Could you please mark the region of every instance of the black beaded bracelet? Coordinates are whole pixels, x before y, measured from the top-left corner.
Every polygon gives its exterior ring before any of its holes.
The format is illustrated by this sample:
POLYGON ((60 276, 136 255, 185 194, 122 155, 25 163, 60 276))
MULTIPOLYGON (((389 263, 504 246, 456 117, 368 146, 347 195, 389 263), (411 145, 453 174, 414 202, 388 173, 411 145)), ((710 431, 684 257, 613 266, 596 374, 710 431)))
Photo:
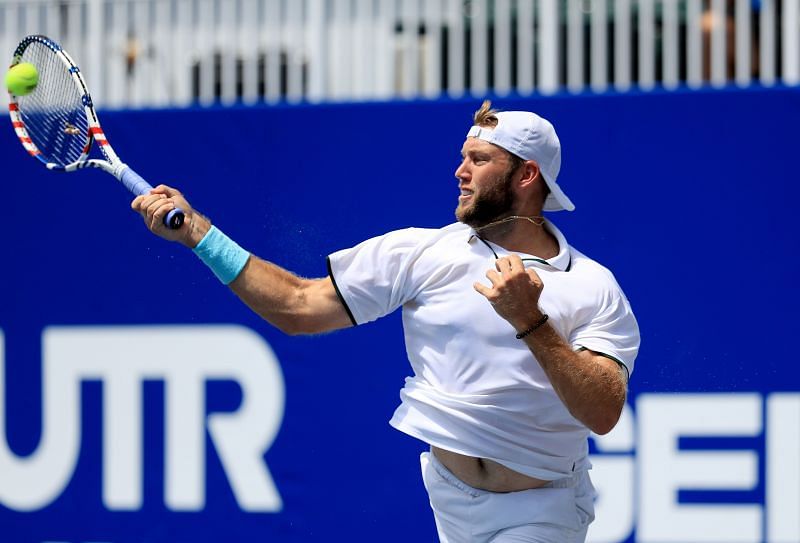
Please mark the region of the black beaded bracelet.
POLYGON ((549 318, 548 314, 544 314, 540 320, 532 326, 522 332, 516 334, 516 339, 522 339, 530 334, 542 326, 549 318))

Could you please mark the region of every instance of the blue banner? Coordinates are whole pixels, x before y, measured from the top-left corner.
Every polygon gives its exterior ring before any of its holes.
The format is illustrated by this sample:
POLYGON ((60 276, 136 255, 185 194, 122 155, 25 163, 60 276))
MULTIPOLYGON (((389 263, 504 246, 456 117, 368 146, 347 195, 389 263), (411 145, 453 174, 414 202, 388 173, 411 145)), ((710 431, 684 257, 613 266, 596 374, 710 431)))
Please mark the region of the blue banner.
MULTIPOLYGON (((367 325, 316 337, 287 337, 256 317, 185 248, 154 238, 128 206, 132 198, 113 178, 96 170, 53 174, 25 155, 10 125, 0 133, 4 194, 0 223, 3 250, 0 286, 0 542, 69 542, 366 541, 435 541, 435 528, 419 473, 418 455, 426 446, 387 426, 408 368, 398 314, 367 325)), ((794 367, 793 342, 800 300, 798 244, 795 128, 800 120, 800 92, 789 88, 496 100, 501 109, 532 109, 554 122, 563 145, 562 186, 576 204, 576 211, 550 214, 572 245, 612 269, 630 300, 641 326, 642 342, 623 419, 610 435, 592 440, 593 478, 600 494, 590 541, 798 543, 800 536, 800 375, 794 367)), ((409 226, 437 227, 453 222, 458 191, 454 173, 477 100, 122 112, 100 112, 106 135, 120 156, 151 183, 176 186, 223 230, 251 252, 307 277, 326 275, 325 255, 386 231, 409 226)))

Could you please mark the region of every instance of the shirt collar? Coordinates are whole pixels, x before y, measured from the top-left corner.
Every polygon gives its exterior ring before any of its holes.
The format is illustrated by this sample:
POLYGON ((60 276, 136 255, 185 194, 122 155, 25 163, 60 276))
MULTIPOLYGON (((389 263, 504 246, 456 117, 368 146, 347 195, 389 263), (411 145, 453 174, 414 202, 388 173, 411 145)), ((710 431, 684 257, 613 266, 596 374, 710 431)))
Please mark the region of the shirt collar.
MULTIPOLYGON (((549 259, 542 259, 534 255, 519 253, 523 259, 530 259, 542 266, 552 267, 561 271, 569 271, 571 264, 571 255, 570 248, 566 239, 562 232, 551 222, 545 218, 543 227, 554 236, 559 246, 559 251, 557 255, 549 259)), ((473 228, 467 228, 467 242, 471 244, 476 242, 489 244, 490 248, 501 256, 511 253, 501 246, 487 241, 480 238, 473 228)))

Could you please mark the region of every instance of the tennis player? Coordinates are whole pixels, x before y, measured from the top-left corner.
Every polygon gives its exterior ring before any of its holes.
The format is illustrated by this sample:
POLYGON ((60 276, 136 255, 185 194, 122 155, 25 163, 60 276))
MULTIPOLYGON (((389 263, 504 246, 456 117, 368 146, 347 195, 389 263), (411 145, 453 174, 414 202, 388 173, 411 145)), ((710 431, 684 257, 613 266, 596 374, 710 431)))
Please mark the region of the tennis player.
POLYGON ((162 185, 131 203, 155 234, 190 247, 252 310, 288 334, 314 334, 369 322, 402 307, 407 352, 413 371, 400 394, 402 401, 390 422, 394 427, 429 444, 430 450, 421 455, 422 475, 442 542, 582 542, 594 515, 594 490, 589 479, 588 433, 607 434, 617 423, 626 397, 627 383, 639 346, 639 330, 629 304, 610 271, 573 248, 542 212, 575 209, 557 182, 561 152, 559 139, 551 123, 529 111, 497 112, 487 100, 477 113, 462 148, 462 160, 455 173, 461 192, 455 214, 458 222, 440 229, 408 229, 391 232, 329 255, 327 278, 306 280, 245 251, 195 210, 177 190, 162 185), (176 232, 163 227, 162 217, 176 206, 186 211, 186 225, 176 232))

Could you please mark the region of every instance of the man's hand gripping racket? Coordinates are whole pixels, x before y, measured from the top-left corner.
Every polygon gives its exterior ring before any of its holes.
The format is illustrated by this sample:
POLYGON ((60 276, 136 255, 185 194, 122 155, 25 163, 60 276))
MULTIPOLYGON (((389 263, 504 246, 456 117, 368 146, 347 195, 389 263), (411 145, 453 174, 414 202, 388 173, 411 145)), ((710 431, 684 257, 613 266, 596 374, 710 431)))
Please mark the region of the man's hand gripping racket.
MULTIPOLYGON (((38 74, 38 84, 32 92, 24 96, 17 96, 10 92, 9 112, 16 132, 24 148, 52 171, 70 172, 87 167, 99 168, 115 176, 125 187, 138 196, 149 194, 153 187, 128 166, 122 162, 109 144, 100 125, 89 93, 79 68, 58 43, 44 36, 34 35, 23 39, 15 50, 11 66, 21 63, 29 63, 36 67, 38 74), (103 159, 90 159, 89 155, 93 141, 98 143, 103 159)), ((185 218, 184 212, 178 207, 173 207, 159 214, 167 228, 175 230, 180 228, 185 218)))

